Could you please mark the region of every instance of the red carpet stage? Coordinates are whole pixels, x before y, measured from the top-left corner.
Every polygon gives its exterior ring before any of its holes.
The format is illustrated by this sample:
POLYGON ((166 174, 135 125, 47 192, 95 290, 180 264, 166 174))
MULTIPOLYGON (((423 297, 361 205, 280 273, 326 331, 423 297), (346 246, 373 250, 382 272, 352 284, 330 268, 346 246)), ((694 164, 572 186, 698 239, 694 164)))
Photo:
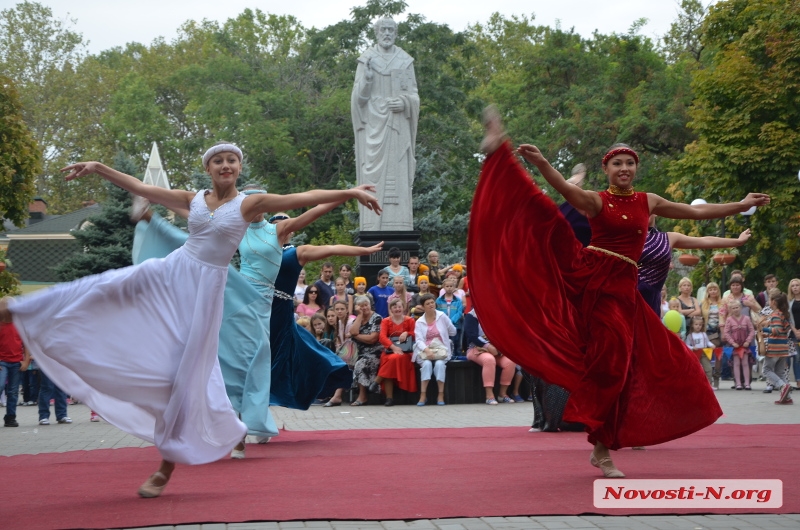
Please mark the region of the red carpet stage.
MULTIPOLYGON (((136 488, 156 469, 160 457, 154 448, 105 449, 54 454, 26 455, 0 458, 0 473, 6 483, 0 504, 0 519, 3 529, 110 528, 248 521, 434 519, 455 517, 656 513, 652 510, 597 510, 592 505, 592 485, 601 473, 587 463, 591 448, 580 433, 529 433, 523 428, 474 428, 285 432, 268 445, 248 445, 246 461, 225 460, 205 466, 179 466, 161 498, 139 499, 136 488)), ((615 463, 633 479, 782 479, 786 487, 783 506, 772 513, 800 513, 800 497, 793 494, 791 457, 800 437, 800 425, 715 425, 692 436, 642 451, 622 450, 614 454, 615 463)))

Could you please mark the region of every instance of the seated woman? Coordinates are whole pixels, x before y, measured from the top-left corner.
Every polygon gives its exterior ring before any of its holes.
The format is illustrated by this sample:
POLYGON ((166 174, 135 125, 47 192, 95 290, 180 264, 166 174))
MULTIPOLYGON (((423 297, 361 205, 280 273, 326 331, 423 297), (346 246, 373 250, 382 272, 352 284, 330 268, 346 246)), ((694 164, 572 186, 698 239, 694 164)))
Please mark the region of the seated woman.
POLYGON ((356 343, 358 350, 358 358, 354 367, 353 382, 359 387, 359 394, 357 400, 351 403, 351 406, 367 406, 367 389, 371 388, 377 376, 380 363, 380 358, 383 348, 378 340, 381 327, 381 316, 371 309, 369 297, 358 295, 354 300, 358 313, 351 327, 351 339, 356 343))
POLYGON ((435 373, 438 385, 438 394, 437 405, 445 405, 444 396, 444 388, 446 369, 446 363, 451 357, 451 342, 450 337, 456 335, 456 329, 447 315, 440 311, 436 310, 436 298, 431 294, 425 294, 420 301, 424 309, 424 314, 416 321, 415 332, 414 360, 420 365, 421 371, 420 399, 417 405, 422 406, 426 405, 427 387, 432 374, 435 373))
POLYGON ((465 339, 468 345, 467 359, 481 366, 483 383, 486 395, 486 405, 497 405, 499 400, 495 398, 493 390, 497 366, 501 367, 499 401, 505 403, 515 403, 514 399, 508 396, 507 390, 513 379, 516 369, 516 364, 497 350, 485 336, 479 322, 474 309, 465 315, 464 326, 465 339))
POLYGON ((320 305, 319 298, 319 288, 312 284, 306 291, 304 295, 303 302, 298 305, 296 309, 296 314, 301 317, 305 316, 310 318, 312 316, 316 313, 323 311, 323 307, 320 305))
POLYGON ((378 375, 369 390, 378 391, 379 384, 383 383, 386 396, 385 406, 394 406, 393 393, 395 379, 401 389, 412 393, 417 391, 416 374, 411 360, 415 333, 415 320, 405 314, 404 305, 401 299, 396 298, 389 303, 389 317, 381 320, 380 343, 385 349, 381 359, 378 375), (408 341, 408 346, 403 345, 408 341))

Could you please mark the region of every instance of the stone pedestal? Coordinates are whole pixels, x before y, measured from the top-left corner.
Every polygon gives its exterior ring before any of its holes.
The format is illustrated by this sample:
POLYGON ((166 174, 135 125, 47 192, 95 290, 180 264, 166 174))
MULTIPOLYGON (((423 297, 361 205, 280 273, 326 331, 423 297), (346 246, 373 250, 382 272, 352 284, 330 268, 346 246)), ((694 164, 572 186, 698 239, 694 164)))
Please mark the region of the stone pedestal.
POLYGON ((377 272, 389 265, 388 252, 390 248, 396 247, 402 252, 401 265, 406 265, 410 256, 415 255, 419 256, 420 249, 419 242, 422 233, 415 231, 361 231, 356 238, 355 245, 360 246, 371 246, 384 241, 383 250, 368 256, 360 256, 358 264, 358 276, 366 277, 368 288, 377 284, 377 272))

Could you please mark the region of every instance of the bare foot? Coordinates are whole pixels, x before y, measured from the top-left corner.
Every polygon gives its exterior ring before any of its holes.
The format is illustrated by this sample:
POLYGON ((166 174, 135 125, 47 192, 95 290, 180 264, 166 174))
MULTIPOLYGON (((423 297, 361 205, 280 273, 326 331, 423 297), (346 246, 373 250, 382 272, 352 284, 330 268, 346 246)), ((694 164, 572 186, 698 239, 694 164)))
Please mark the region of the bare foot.
POLYGON ((480 150, 486 154, 489 155, 496 151, 507 138, 502 123, 498 109, 495 106, 491 105, 484 109, 482 120, 485 130, 485 135, 480 146, 480 150))
POLYGON ((132 195, 132 204, 130 212, 130 220, 135 223, 141 220, 147 221, 149 222, 151 218, 150 203, 148 199, 137 195, 132 195))

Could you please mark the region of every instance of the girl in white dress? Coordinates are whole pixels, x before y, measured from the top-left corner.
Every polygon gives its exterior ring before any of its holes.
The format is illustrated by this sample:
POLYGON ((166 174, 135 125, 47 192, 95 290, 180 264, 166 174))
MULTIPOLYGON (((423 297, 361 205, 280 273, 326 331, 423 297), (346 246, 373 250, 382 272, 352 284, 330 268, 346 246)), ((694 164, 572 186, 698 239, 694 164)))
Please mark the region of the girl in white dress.
POLYGON ((213 182, 212 190, 195 192, 157 188, 96 162, 83 162, 64 167, 68 180, 95 173, 126 190, 174 210, 189 210, 189 237, 185 244, 163 259, 150 259, 136 266, 112 270, 53 287, 30 296, 0 300, 0 321, 14 321, 28 350, 53 381, 118 428, 155 444, 163 458, 160 468, 138 490, 142 497, 157 497, 170 479, 175 463, 196 464, 211 462, 226 456, 248 431, 237 417, 227 397, 217 356, 219 334, 228 264, 252 219, 266 212, 292 209, 320 203, 355 198, 370 209, 381 212, 375 198, 362 189, 331 191, 316 190, 290 195, 258 194, 245 196, 234 187, 241 170, 242 151, 232 144, 222 143, 209 148, 202 161, 213 182))

